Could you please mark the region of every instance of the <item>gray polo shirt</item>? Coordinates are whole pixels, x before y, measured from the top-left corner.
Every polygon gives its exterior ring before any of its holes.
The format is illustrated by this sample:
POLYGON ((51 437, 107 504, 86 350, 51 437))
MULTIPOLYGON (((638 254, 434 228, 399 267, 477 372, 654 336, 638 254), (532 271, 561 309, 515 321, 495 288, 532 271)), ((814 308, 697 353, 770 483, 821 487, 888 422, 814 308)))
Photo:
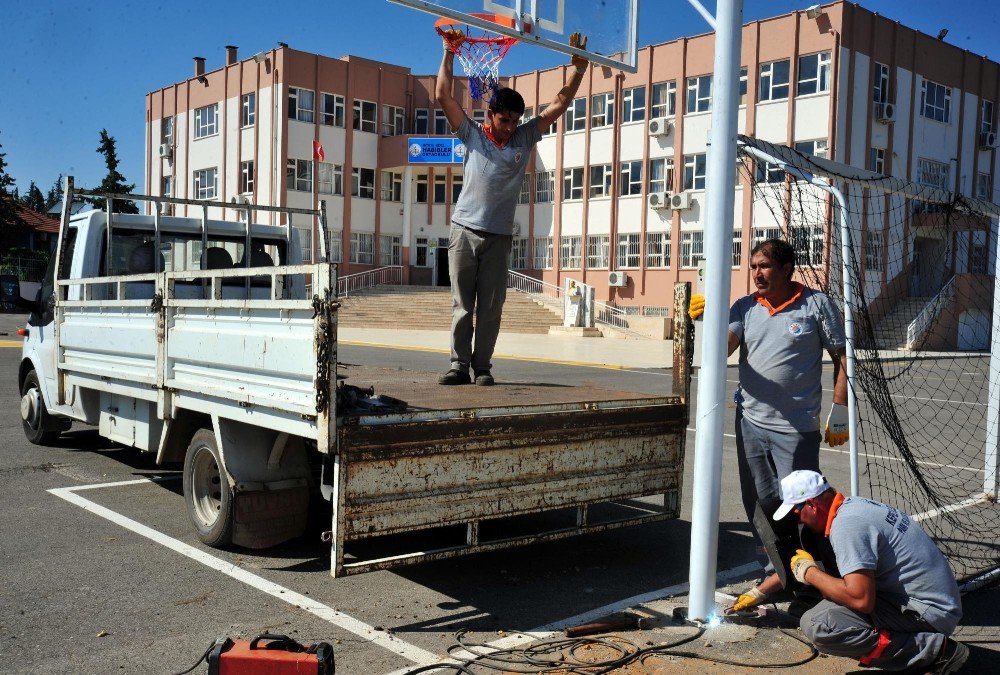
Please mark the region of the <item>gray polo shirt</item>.
POLYGON ((519 125, 506 145, 501 149, 486 135, 481 124, 466 118, 455 134, 466 146, 462 191, 452 213, 452 221, 459 225, 498 234, 511 235, 516 204, 525 172, 531 153, 541 136, 535 117, 519 125))
POLYGON ((884 602, 903 610, 910 609, 944 634, 952 633, 962 616, 961 599, 955 578, 945 558, 928 535, 908 515, 882 503, 858 497, 851 497, 846 499, 837 512, 831 526, 830 539, 841 576, 861 570, 873 571, 878 603, 884 602))
POLYGON ((760 427, 784 433, 805 433, 820 430, 821 386, 823 351, 842 351, 846 342, 839 312, 827 294, 803 287, 801 297, 771 316, 768 308, 759 303, 755 293, 736 300, 730 310, 729 331, 740 339, 739 370, 740 383, 736 393, 736 401, 741 407, 743 416, 760 427))

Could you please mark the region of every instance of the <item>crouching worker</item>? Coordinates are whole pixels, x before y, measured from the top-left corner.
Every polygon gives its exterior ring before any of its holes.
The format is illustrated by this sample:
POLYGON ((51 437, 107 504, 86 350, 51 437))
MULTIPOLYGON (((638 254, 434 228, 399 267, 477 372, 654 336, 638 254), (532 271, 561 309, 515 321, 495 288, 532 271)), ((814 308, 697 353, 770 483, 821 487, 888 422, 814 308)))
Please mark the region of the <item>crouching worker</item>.
POLYGON ((935 673, 956 673, 968 658, 968 648, 950 638, 962 615, 958 586, 948 563, 929 536, 907 515, 885 504, 858 497, 846 497, 833 489, 820 473, 797 469, 781 480, 783 502, 773 516, 777 521, 792 513, 806 529, 829 538, 840 576, 825 573, 807 551, 799 549, 789 564, 796 581, 815 587, 825 598, 801 617, 800 625, 803 632, 821 653, 858 659, 861 665, 889 670, 918 669, 935 673))

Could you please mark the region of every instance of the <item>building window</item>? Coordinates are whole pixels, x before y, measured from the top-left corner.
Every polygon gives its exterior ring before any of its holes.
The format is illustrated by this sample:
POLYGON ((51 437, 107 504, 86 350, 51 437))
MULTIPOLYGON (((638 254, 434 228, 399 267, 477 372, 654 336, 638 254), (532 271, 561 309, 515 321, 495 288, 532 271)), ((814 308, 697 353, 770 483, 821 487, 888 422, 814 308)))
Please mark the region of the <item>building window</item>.
POLYGON ((460 174, 452 174, 452 203, 454 204, 458 202, 463 186, 463 176, 460 174))
POLYGON ((621 268, 638 268, 640 265, 640 233, 618 234, 617 264, 621 268))
POLYGON ((486 110, 472 110, 472 120, 477 123, 481 125, 485 124, 486 120, 486 110))
POLYGON ((785 177, 785 171, 780 164, 756 160, 756 174, 755 178, 758 183, 780 183, 784 181, 785 177))
MULTIPOLYGON (((541 134, 543 137, 552 135, 556 133, 556 124, 554 121, 550 126, 543 130, 541 134)), ((543 104, 539 109, 539 114, 543 113, 548 106, 543 104)))
POLYGON ((781 227, 774 226, 769 227, 755 227, 752 231, 751 249, 762 242, 771 239, 779 239, 783 238, 781 227))
POLYGON ((587 268, 604 269, 609 268, 609 257, 610 239, 609 235, 587 235, 587 268))
POLYGON ((969 260, 969 272, 973 273, 984 274, 987 272, 988 241, 986 232, 978 231, 971 233, 972 239, 969 260))
POLYGON ((389 136, 402 135, 405 131, 405 113, 402 107, 387 105, 383 105, 382 116, 382 136, 389 136))
POLYGON ((589 195, 592 198, 607 197, 611 195, 612 175, 612 164, 590 166, 590 172, 589 195))
POLYGON ((342 231, 331 231, 329 256, 330 262, 334 262, 339 263, 343 261, 342 240, 342 231))
POLYGON ((415 266, 420 267, 430 267, 428 252, 429 249, 427 237, 417 237, 415 240, 415 266))
POLYGON ((321 96, 321 106, 320 121, 322 125, 340 127, 345 127, 345 98, 339 95, 323 93, 321 96))
POLYGON ((591 101, 591 128, 609 126, 613 124, 614 99, 614 93, 603 93, 592 96, 591 101))
POLYGON ((876 63, 874 72, 873 95, 873 102, 876 104, 884 104, 890 102, 889 93, 889 68, 886 64, 876 63))
POLYGON ((562 236, 560 242, 561 246, 560 263, 561 269, 577 269, 581 268, 581 251, 582 237, 578 235, 576 236, 562 236))
POLYGON ((355 99, 353 103, 353 128, 360 131, 373 133, 377 133, 376 108, 376 103, 359 99, 355 99))
POLYGON ((623 161, 620 165, 620 196, 637 195, 641 194, 642 190, 642 160, 633 160, 631 161, 623 161))
POLYGON ((416 176, 415 203, 428 203, 429 189, 428 176, 424 174, 416 176))
POLYGON ((562 198, 565 200, 583 199, 583 173, 584 169, 582 168, 574 168, 564 169, 563 188, 562 198))
POLYGON ((512 239, 509 260, 509 267, 515 269, 525 269, 527 266, 527 239, 522 237, 516 237, 512 239))
POLYGON ((868 271, 875 272, 880 272, 882 267, 882 232, 875 230, 864 230, 865 248, 865 266, 868 271))
POLYGON ((671 244, 669 234, 662 232, 648 232, 646 236, 646 267, 651 268, 670 268, 671 244))
POLYGON ((666 158, 651 158, 649 161, 649 192, 667 192, 671 190, 673 185, 673 160, 666 158))
POLYGON ((428 129, 429 111, 426 109, 417 109, 414 111, 413 134, 428 134, 428 129))
MULTIPOLYGON (((822 225, 813 225, 809 226, 794 226, 790 228, 790 237, 792 245, 800 255, 799 263, 815 266, 821 266, 823 262, 824 232, 822 225)), ((775 238, 781 238, 781 231, 779 227, 772 230, 765 230, 760 233, 762 236, 759 241, 775 238)), ((759 227, 755 229, 753 234, 757 235, 759 227)), ((755 241, 754 245, 759 242, 755 241)))
POLYGON ((161 126, 161 143, 169 145, 172 145, 173 139, 174 118, 171 116, 162 119, 161 126))
POLYGON ((742 258, 742 234, 740 229, 735 229, 732 236, 731 259, 731 266, 736 267, 740 266, 742 258))
POLYGON ((917 168, 917 182, 929 186, 939 188, 945 190, 949 190, 950 178, 950 164, 927 159, 919 158, 917 168))
POLYGON ((535 173, 535 203, 547 203, 553 201, 554 183, 554 171, 540 171, 535 173))
POLYGON ((350 262, 362 264, 373 264, 374 260, 374 233, 352 232, 350 236, 350 262))
POLYGON ((242 96, 241 115, 241 127, 247 127, 255 125, 256 103, 256 93, 249 93, 242 96))
POLYGON ((701 231, 682 232, 681 265, 682 268, 696 268, 700 262, 704 259, 704 233, 701 231))
POLYGON ((438 109, 434 111, 434 128, 433 133, 436 135, 447 135, 449 132, 449 127, 447 118, 445 112, 442 110, 438 109))
MULTIPOLYGON (((173 196, 173 191, 172 187, 173 183, 173 179, 172 176, 163 176, 161 182, 161 196, 168 197, 173 196)), ((171 205, 167 205, 168 207, 171 205)))
POLYGON ((705 75, 695 78, 689 78, 687 81, 687 98, 686 109, 687 113, 705 112, 711 110, 712 79, 712 75, 705 75))
POLYGON ((526 172, 522 177, 522 181, 517 201, 518 204, 527 204, 530 202, 531 184, 532 181, 531 174, 526 172))
POLYGON ((994 126, 994 104, 992 101, 984 99, 982 102, 981 111, 981 116, 980 133, 984 135, 993 132, 994 126))
POLYGON ((992 201, 992 174, 987 172, 977 172, 976 185, 976 189, 975 194, 976 198, 985 200, 992 201))
POLYGON ((446 202, 447 194, 446 175, 443 173, 438 173, 434 175, 433 182, 433 200, 435 204, 443 204, 446 202))
POLYGON ((398 172, 386 171, 382 171, 381 196, 382 201, 400 202, 402 198, 402 174, 398 172))
POLYGON ((738 105, 742 106, 746 104, 748 80, 748 69, 744 67, 740 70, 739 89, 738 105))
POLYGON ((871 147, 869 154, 869 162, 868 169, 879 174, 885 175, 884 161, 885 159, 885 150, 881 148, 871 147))
POLYGON ((397 265, 401 265, 401 237, 397 235, 380 235, 380 264, 384 266, 397 265))
POLYGON ((218 104, 213 104, 195 110, 194 123, 194 138, 199 139, 217 134, 218 104))
MULTIPOLYGON (((519 123, 522 124, 532 119, 533 115, 533 107, 526 107, 523 113, 519 123)), ((474 115, 479 112, 483 112, 483 118, 485 121, 485 111, 474 111, 474 115)))
POLYGON ((321 162, 319 163, 318 190, 320 194, 343 195, 343 165, 321 162))
POLYGON ((828 142, 824 139, 822 140, 801 141, 795 143, 795 150, 798 152, 808 156, 823 157, 827 157, 828 142))
POLYGON ((651 106, 650 115, 651 119, 674 116, 676 112, 676 81, 670 81, 652 85, 651 96, 651 106))
POLYGON ((364 199, 375 199, 375 169, 354 167, 352 170, 352 195, 364 199))
POLYGON ((586 100, 583 98, 578 98, 571 102, 564 115, 565 132, 582 130, 585 129, 586 121, 586 100))
POLYGON ((290 87, 288 101, 288 118, 291 119, 310 123, 314 122, 314 113, 315 95, 313 91, 294 87, 290 87))
POLYGON ((950 123, 951 88, 924 79, 921 84, 921 93, 920 114, 926 118, 945 123, 950 123))
POLYGON ((535 237, 533 240, 533 264, 535 269, 552 269, 553 245, 552 237, 535 237))
POLYGON ((706 180, 706 153, 699 153, 684 156, 685 163, 684 172, 684 190, 696 190, 705 188, 706 180))
POLYGON ((787 99, 789 95, 789 84, 790 60, 786 59, 761 65, 759 81, 759 101, 766 101, 787 99))
POLYGON ((799 96, 829 91, 830 75, 831 52, 822 52, 799 57, 798 62, 798 77, 796 94, 799 96))
POLYGON ((297 159, 288 159, 286 167, 286 181, 288 190, 311 192, 313 180, 313 165, 311 160, 297 159))
POLYGON ((214 167, 206 169, 193 171, 193 192, 196 199, 214 199, 217 195, 217 168, 214 167))
POLYGON ((645 119, 645 110, 646 106, 645 93, 645 87, 636 87, 624 90, 622 98, 622 123, 637 122, 645 119))
POLYGON ((240 180, 240 194, 248 194, 254 192, 254 161, 241 161, 240 180))

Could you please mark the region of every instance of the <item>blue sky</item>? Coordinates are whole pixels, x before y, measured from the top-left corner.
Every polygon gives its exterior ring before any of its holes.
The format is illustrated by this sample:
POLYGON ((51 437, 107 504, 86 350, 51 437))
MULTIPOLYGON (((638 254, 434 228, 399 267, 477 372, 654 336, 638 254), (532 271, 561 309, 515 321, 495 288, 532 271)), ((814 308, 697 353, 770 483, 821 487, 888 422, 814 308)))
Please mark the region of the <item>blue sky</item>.
MULTIPOLYGON (((0 144, 8 162, 7 170, 23 193, 33 179, 45 193, 59 173, 72 173, 80 184, 94 186, 106 173, 102 157, 96 153, 100 129, 105 128, 117 139, 122 173, 143 190, 144 95, 149 91, 190 77, 193 56, 206 56, 208 71, 223 65, 225 44, 239 45, 241 58, 286 41, 291 47, 334 57, 349 54, 406 65, 418 73, 435 73, 441 54, 431 16, 381 0, 335 0, 276 3, 272 0, 217 1, 93 0, 74 2, 63 0, 14 0, 4 4, 0 33, 5 58, 0 63, 0 144)), ((1000 61, 1000 1, 956 0, 946 3, 917 0, 862 0, 861 5, 932 35, 948 27, 947 42, 1000 61)), ((640 46, 709 31, 707 25, 685 0, 640 0, 640 46)), ((567 57, 537 47, 519 46, 511 50, 500 72, 521 72, 565 62, 567 57)), ((744 0, 744 18, 748 21, 807 7, 816 1, 744 0)), ((714 11, 714 1, 704 0, 705 6, 714 11)))

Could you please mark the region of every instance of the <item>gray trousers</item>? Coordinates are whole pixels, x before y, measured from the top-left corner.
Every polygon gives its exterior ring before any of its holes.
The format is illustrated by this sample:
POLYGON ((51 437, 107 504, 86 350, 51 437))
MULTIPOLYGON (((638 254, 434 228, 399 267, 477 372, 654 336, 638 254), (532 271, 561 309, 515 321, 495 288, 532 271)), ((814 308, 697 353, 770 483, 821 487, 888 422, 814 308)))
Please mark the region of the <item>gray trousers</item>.
MULTIPOLYGON (((780 481, 794 470, 805 469, 819 472, 819 449, 821 438, 821 431, 799 433, 795 432, 783 433, 759 427, 743 417, 742 411, 738 410, 735 424, 738 464, 742 499, 748 521, 759 541, 759 535, 753 527, 753 516, 757 501, 770 498, 781 498, 780 481)), ((774 568, 768 561, 765 571, 770 574, 774 568)))
POLYGON ((506 296, 508 261, 513 237, 506 235, 480 234, 452 224, 448 252, 449 274, 451 283, 453 306, 451 333, 451 368, 463 370, 489 370, 500 327, 501 315, 506 296))
POLYGON ((910 611, 902 612, 899 608, 877 600, 871 616, 864 616, 828 600, 824 600, 801 616, 800 628, 821 653, 862 660, 860 664, 888 670, 898 670, 926 666, 932 663, 940 652, 946 636, 910 611))

